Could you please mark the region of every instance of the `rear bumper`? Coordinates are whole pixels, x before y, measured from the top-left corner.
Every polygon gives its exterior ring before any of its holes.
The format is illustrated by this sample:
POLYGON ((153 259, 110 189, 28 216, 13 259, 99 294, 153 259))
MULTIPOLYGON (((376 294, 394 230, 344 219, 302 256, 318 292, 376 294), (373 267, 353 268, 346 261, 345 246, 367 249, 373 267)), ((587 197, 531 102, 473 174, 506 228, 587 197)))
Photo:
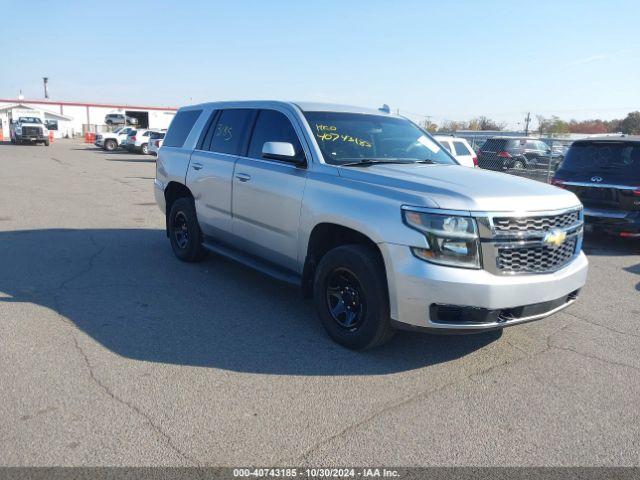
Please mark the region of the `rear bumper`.
POLYGON ((553 273, 532 275, 495 275, 483 270, 471 270, 434 265, 415 258, 408 247, 394 244, 379 244, 385 260, 388 279, 392 318, 398 322, 426 329, 444 331, 464 331, 468 333, 494 329, 544 318, 570 305, 586 281, 588 266, 587 258, 582 252, 564 268, 553 273), (443 307, 451 307, 465 313, 456 320, 442 315, 443 307))
POLYGON ((634 212, 614 210, 608 210, 585 208, 584 213, 585 227, 587 231, 592 230, 619 235, 623 233, 640 234, 640 212, 634 212))

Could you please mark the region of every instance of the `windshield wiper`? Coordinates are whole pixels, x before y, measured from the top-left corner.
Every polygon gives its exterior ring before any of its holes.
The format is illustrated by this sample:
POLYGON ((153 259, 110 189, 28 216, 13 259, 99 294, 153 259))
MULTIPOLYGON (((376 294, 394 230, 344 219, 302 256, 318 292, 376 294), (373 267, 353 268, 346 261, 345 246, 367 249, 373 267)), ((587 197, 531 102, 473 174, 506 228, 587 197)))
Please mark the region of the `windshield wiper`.
POLYGON ((379 164, 408 164, 425 163, 431 164, 436 163, 428 159, 422 160, 393 159, 379 159, 366 158, 353 162, 349 162, 340 164, 340 166, 367 166, 379 164))

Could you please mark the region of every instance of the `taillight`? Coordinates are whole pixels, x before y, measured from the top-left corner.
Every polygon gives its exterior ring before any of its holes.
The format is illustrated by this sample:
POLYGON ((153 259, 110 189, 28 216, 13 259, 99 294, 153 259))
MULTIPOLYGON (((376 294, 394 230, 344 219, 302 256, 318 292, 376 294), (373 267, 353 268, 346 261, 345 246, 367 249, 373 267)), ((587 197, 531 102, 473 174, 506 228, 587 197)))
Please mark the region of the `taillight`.
POLYGON ((498 158, 499 157, 506 158, 511 158, 511 156, 508 152, 504 151, 501 151, 497 153, 498 158))
POLYGON ((473 163, 474 167, 477 167, 478 165, 478 158, 479 157, 475 156, 473 158, 473 163))
POLYGON ((136 136, 132 136, 131 139, 131 140, 135 142, 136 140, 136 136))
POLYGON ((155 146, 159 148, 160 146, 160 140, 156 140, 155 142, 155 146))
POLYGON ((637 196, 640 197, 640 188, 632 191, 633 196, 637 196))

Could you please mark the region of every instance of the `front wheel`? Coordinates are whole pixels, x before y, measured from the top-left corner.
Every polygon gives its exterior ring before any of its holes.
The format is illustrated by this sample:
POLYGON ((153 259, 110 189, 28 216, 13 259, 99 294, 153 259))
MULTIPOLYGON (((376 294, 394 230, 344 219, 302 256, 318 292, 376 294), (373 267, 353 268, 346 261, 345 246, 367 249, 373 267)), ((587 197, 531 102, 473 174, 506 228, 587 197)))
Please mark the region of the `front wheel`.
POLYGON ((198 262, 206 256, 206 251, 202 243, 202 234, 198 223, 193 199, 184 197, 176 200, 173 204, 169 213, 168 232, 172 248, 175 255, 181 260, 187 262, 198 262))
POLYGON ((141 152, 146 155, 149 152, 148 148, 148 144, 147 143, 143 143, 141 147, 141 152))
POLYGON ((335 248, 323 256, 316 270, 314 282, 314 303, 320 320, 331 338, 338 343, 350 349, 361 350, 375 347, 387 342, 393 336, 394 330, 391 326, 388 293, 384 268, 378 256, 371 247, 360 245, 346 245, 335 248))
POLYGON ((104 142, 104 149, 107 151, 113 151, 116 149, 117 145, 116 141, 111 139, 109 139, 104 142))

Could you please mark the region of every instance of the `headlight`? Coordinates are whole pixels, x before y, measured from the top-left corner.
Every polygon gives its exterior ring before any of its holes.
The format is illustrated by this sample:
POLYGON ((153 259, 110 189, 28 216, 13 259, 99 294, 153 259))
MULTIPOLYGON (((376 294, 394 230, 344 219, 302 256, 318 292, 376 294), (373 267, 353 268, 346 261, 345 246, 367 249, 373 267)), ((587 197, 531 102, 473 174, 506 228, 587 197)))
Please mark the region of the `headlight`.
POLYGON ((419 247, 411 247, 411 251, 416 257, 429 262, 443 265, 476 269, 480 269, 479 239, 476 221, 470 217, 428 213, 407 209, 403 209, 404 222, 410 227, 424 234, 427 242, 427 248, 419 247))
POLYGON ((22 127, 16 127, 15 132, 19 134, 20 134, 22 129, 20 128, 22 127))

